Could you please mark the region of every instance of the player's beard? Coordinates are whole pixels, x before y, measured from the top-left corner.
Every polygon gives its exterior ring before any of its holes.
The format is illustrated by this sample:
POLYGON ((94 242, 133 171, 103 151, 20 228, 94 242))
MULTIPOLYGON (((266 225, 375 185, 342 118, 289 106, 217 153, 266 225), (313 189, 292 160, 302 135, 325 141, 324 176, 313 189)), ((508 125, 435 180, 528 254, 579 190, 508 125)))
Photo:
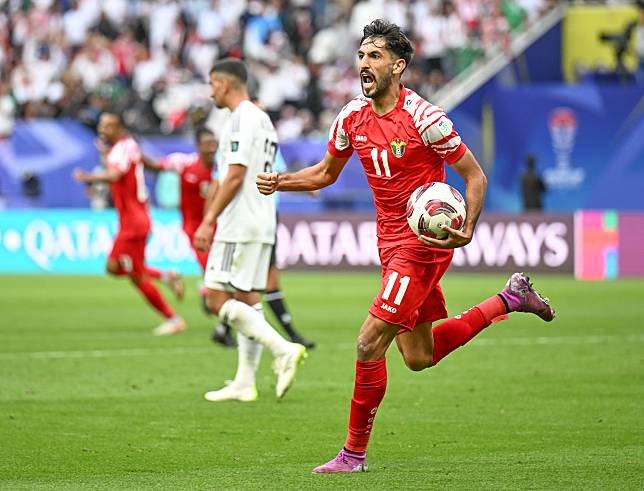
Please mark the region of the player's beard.
POLYGON ((372 76, 374 80, 375 86, 372 93, 368 94, 361 79, 361 85, 364 96, 372 99, 376 99, 385 93, 387 89, 391 83, 392 79, 392 74, 393 73, 389 72, 384 75, 382 79, 378 79, 374 76, 372 76))

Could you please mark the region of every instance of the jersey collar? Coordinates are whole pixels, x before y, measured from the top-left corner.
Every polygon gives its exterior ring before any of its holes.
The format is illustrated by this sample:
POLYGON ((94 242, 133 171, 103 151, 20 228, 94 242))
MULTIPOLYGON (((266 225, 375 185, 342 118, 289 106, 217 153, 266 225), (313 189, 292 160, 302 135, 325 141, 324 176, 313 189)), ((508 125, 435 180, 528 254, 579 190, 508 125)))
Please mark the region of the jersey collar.
POLYGON ((371 109, 373 114, 378 118, 384 118, 388 116, 398 110, 403 108, 406 95, 406 89, 403 83, 401 81, 400 87, 401 87, 399 99, 394 107, 389 111, 383 115, 379 115, 373 110, 373 106, 371 104, 369 105, 371 109))

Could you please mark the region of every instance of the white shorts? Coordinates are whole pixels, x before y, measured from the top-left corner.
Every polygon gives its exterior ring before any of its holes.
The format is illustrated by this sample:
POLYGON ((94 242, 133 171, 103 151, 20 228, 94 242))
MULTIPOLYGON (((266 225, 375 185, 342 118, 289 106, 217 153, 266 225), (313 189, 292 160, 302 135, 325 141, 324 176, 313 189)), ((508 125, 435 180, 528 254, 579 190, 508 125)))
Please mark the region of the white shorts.
POLYGON ((204 279, 204 285, 210 289, 232 292, 237 291, 249 292, 265 290, 266 286, 272 245, 261 243, 247 243, 215 242, 209 254, 204 279))

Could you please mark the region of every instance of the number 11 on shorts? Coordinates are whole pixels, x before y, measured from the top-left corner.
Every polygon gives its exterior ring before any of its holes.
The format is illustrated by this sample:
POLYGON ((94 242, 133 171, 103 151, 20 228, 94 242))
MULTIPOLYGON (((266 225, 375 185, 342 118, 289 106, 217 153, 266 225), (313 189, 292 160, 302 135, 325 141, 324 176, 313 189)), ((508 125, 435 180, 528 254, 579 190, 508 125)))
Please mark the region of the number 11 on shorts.
MULTIPOLYGON (((400 278, 398 290, 393 302, 396 305, 400 305, 404 296, 410 281, 410 276, 404 276, 400 278)), ((382 297, 383 300, 388 300, 391 294, 397 279, 398 279, 399 273, 395 271, 392 271, 388 278, 387 284, 383 292, 382 297)))

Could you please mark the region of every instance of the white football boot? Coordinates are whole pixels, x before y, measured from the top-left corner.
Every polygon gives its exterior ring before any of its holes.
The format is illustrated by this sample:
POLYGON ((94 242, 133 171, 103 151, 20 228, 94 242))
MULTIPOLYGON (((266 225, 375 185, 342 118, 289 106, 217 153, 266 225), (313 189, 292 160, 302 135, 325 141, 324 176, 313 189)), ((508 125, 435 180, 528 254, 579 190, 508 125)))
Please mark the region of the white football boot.
POLYGON ((257 390, 255 385, 249 387, 243 388, 237 386, 233 383, 232 383, 219 390, 211 391, 204 394, 204 398, 209 401, 214 402, 234 400, 244 402, 251 402, 257 400, 258 396, 257 390))
POLYGON ((277 398, 281 399, 285 394, 292 384, 295 378, 299 364, 308 356, 304 346, 297 343, 289 343, 292 347, 288 352, 274 359, 272 367, 277 376, 276 393, 277 398))
POLYGON ((187 328, 187 324, 184 319, 178 316, 174 317, 166 320, 153 330, 153 334, 156 336, 165 336, 177 334, 186 330, 187 328))

